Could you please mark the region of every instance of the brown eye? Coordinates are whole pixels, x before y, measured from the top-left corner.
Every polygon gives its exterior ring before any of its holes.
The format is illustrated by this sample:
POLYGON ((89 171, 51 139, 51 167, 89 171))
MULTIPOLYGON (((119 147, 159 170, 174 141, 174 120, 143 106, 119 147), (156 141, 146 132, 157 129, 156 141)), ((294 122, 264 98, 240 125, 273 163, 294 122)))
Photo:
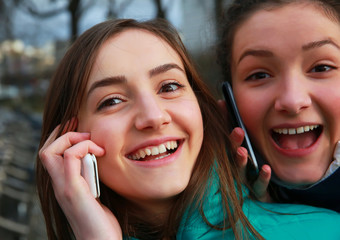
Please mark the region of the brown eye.
POLYGON ((98 110, 100 110, 104 108, 114 106, 124 101, 123 100, 123 99, 115 97, 113 98, 111 98, 106 100, 99 105, 98 110))
POLYGON ((317 65, 319 66, 314 66, 316 67, 312 68, 311 72, 325 72, 329 71, 333 69, 334 69, 336 68, 331 66, 325 65, 317 65))
POLYGON ((267 73, 263 72, 259 72, 254 74, 253 74, 247 77, 246 80, 257 80, 266 78, 270 78, 272 76, 267 73))
POLYGON ((160 90, 159 93, 170 92, 172 92, 178 90, 178 89, 183 87, 184 86, 176 82, 171 82, 173 83, 168 83, 163 85, 160 90))

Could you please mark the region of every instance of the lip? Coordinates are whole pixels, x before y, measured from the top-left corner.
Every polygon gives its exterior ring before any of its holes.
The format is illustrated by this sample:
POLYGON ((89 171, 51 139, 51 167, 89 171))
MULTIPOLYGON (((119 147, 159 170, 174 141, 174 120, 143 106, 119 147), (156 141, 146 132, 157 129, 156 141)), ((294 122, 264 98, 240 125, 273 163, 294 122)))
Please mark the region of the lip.
POLYGON ((129 162, 133 164, 141 167, 150 168, 160 167, 169 164, 177 159, 180 154, 182 150, 183 144, 185 141, 184 139, 164 138, 162 140, 158 139, 159 140, 152 140, 144 143, 140 145, 131 152, 137 151, 137 150, 142 148, 156 146, 165 142, 170 141, 177 141, 178 145, 176 151, 168 156, 164 157, 160 159, 148 160, 147 161, 133 160, 129 158, 125 157, 128 161, 129 162))
POLYGON ((279 153, 288 157, 296 158, 301 157, 306 157, 314 152, 317 148, 322 138, 323 132, 323 125, 318 123, 311 123, 307 122, 309 123, 289 124, 283 124, 277 125, 271 128, 269 132, 269 136, 270 140, 274 147, 279 153), (321 133, 313 144, 306 148, 296 149, 286 149, 282 148, 276 143, 272 137, 272 133, 273 129, 284 128, 298 128, 303 126, 307 126, 308 125, 319 125, 322 129, 321 133))

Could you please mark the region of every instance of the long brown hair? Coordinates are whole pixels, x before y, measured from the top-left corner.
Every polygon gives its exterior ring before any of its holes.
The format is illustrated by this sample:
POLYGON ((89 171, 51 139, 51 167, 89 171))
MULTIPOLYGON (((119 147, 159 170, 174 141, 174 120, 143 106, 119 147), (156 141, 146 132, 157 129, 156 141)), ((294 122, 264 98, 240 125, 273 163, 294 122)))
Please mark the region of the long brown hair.
MULTIPOLYGON (((176 199, 166 222, 158 226, 143 220, 143 216, 138 216, 129 205, 126 200, 101 183, 102 194, 100 198, 101 202, 109 208, 117 218, 122 228, 124 235, 145 239, 159 239, 164 238, 175 239, 178 227, 185 211, 189 206, 197 204, 198 208, 202 209, 202 204, 209 188, 209 181, 217 172, 223 203, 223 210, 225 214, 225 220, 222 226, 215 226, 206 221, 210 226, 216 229, 222 229, 232 228, 236 237, 240 239, 243 235, 236 226, 236 222, 241 221, 245 232, 249 232, 257 238, 261 238, 248 221, 242 210, 242 191, 235 161, 235 152, 230 142, 226 136, 224 115, 220 113, 217 103, 197 73, 176 30, 167 22, 163 20, 152 20, 144 22, 139 22, 129 19, 124 20, 110 20, 99 24, 93 27, 80 36, 70 48, 60 63, 51 81, 47 96, 44 114, 40 149, 57 124, 61 125, 61 129, 65 129, 68 120, 77 115, 87 82, 99 49, 106 40, 115 35, 128 29, 141 29, 151 32, 169 44, 177 53, 183 62, 188 80, 198 100, 202 113, 204 129, 204 137, 202 146, 193 171, 192 176, 187 187, 176 199), (229 158, 225 149, 230 151, 229 158), (213 167, 217 171, 212 171, 213 167)), ((73 239, 73 233, 54 195, 49 175, 42 165, 38 156, 37 158, 37 174, 38 192, 46 222, 47 231, 49 239, 73 239)))

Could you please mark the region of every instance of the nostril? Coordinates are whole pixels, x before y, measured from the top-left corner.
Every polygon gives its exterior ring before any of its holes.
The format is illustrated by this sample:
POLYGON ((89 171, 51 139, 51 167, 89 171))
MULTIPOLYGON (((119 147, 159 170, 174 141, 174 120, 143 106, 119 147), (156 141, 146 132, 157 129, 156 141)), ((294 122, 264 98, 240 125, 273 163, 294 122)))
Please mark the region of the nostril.
POLYGON ((164 111, 165 112, 160 112, 157 114, 154 113, 150 114, 146 114, 144 113, 137 117, 135 125, 136 125, 136 128, 140 130, 145 129, 157 129, 171 122, 171 118, 169 114, 164 111))
POLYGON ((293 84, 294 85, 284 86, 280 90, 275 100, 275 110, 283 113, 290 114, 297 114, 311 106, 312 102, 311 98, 309 94, 305 89, 301 89, 301 87, 293 84))
POLYGON ((290 99, 286 101, 277 101, 275 104, 275 110, 283 113, 290 114, 297 114, 306 109, 311 105, 309 101, 303 101, 297 102, 299 101, 295 101, 292 99, 290 99))

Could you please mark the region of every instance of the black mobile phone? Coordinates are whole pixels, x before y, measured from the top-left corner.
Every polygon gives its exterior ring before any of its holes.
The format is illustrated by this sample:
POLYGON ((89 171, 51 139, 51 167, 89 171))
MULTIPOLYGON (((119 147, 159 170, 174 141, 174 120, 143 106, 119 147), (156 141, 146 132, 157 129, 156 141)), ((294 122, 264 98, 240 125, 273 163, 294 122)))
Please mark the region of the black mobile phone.
POLYGON ((89 153, 82 159, 81 168, 81 174, 84 178, 89 186, 91 192, 94 197, 97 198, 100 196, 99 179, 98 175, 97 162, 95 155, 89 153))
POLYGON ((249 158, 247 166, 247 171, 248 177, 252 178, 258 175, 258 164, 257 159, 246 129, 244 125, 238 110, 231 86, 229 82, 224 82, 222 86, 223 93, 227 107, 229 119, 231 123, 231 129, 229 130, 235 129, 233 128, 238 127, 242 128, 245 134, 243 143, 241 144, 247 149, 249 157, 249 158))

